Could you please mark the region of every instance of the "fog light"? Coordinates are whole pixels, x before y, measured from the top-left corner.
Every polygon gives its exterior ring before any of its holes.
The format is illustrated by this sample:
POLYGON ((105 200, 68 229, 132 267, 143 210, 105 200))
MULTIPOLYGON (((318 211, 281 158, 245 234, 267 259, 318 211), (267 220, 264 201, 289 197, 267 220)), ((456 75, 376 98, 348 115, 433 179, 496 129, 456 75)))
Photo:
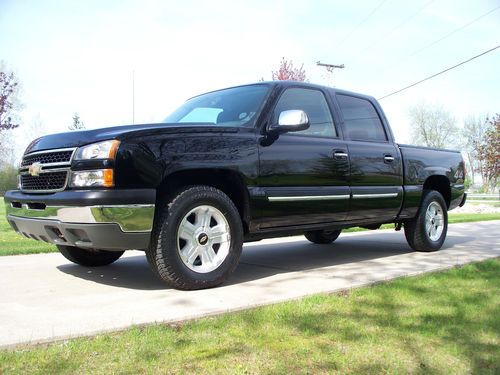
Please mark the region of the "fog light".
POLYGON ((71 187, 88 187, 95 186, 112 187, 114 186, 113 175, 113 169, 103 169, 101 170, 79 171, 73 171, 71 177, 71 187))

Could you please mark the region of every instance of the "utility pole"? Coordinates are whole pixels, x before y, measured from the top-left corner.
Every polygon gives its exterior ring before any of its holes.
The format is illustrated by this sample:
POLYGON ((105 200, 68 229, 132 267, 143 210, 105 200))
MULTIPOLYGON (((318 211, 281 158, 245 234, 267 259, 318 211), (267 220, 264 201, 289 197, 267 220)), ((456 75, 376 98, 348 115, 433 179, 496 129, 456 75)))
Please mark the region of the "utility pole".
POLYGON ((135 124, 135 70, 133 70, 132 73, 132 124, 135 124))
POLYGON ((333 73, 334 69, 344 69, 345 67, 345 65, 344 64, 338 65, 332 64, 322 63, 319 61, 317 61, 316 65, 318 66, 325 67, 327 72, 329 73, 328 79, 332 81, 331 84, 332 82, 331 86, 333 86, 333 73))

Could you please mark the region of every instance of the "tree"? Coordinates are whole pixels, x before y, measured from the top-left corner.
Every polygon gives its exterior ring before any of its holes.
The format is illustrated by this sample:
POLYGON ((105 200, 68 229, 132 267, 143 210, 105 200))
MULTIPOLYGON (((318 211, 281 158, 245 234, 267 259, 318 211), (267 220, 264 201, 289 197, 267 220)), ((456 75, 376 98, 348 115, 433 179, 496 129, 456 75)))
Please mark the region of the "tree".
POLYGON ((17 148, 15 138, 16 140, 15 134, 12 132, 3 131, 5 132, 0 132, 0 171, 4 169, 5 167, 10 166, 15 164, 17 156, 16 153, 17 148))
POLYGON ((0 65, 0 132, 11 130, 16 128, 20 125, 16 120, 16 113, 15 113, 17 101, 17 95, 19 87, 19 83, 17 78, 13 72, 9 72, 0 65))
POLYGON ((283 57, 280 63, 280 68, 276 71, 272 71, 272 80, 283 80, 302 81, 306 81, 306 74, 302 64, 299 68, 295 68, 292 60, 287 60, 283 57))
POLYGON ((477 150, 478 140, 483 140, 487 126, 488 128, 487 116, 479 116, 471 115, 466 118, 464 122, 464 126, 461 132, 461 148, 464 152, 466 161, 468 165, 467 167, 472 185, 474 185, 475 181, 474 176, 475 172, 482 172, 482 160, 478 158, 478 148, 477 150))
POLYGON ((447 111, 438 105, 429 105, 424 103, 420 103, 410 109, 410 114, 412 142, 418 145, 440 148, 456 146, 457 141, 457 136, 458 130, 455 118, 447 111))
POLYGON ((81 130, 86 129, 84 123, 82 122, 78 113, 75 113, 73 116, 73 123, 70 125, 68 127, 69 130, 81 130))
POLYGON ((47 134, 48 132, 40 115, 41 114, 36 114, 38 115, 33 116, 31 121, 29 122, 25 122, 23 125, 25 137, 29 140, 32 140, 40 137, 47 134))
POLYGON ((500 173, 500 114, 496 114, 493 118, 488 119, 488 127, 485 132, 483 139, 476 140, 476 145, 478 154, 478 158, 482 161, 481 166, 481 174, 483 178, 483 183, 484 191, 487 192, 491 190, 494 191, 496 187, 500 173))
POLYGON ((17 178, 18 170, 13 165, 7 164, 0 169, 0 196, 3 196, 7 190, 16 189, 17 183, 17 178))
POLYGON ((5 181, 9 180, 11 183, 11 168, 15 161, 14 151, 15 149, 15 142, 11 131, 20 126, 18 120, 17 111, 20 107, 18 99, 18 95, 20 84, 13 72, 7 70, 2 62, 0 62, 0 170, 2 174, 0 180, 5 181))

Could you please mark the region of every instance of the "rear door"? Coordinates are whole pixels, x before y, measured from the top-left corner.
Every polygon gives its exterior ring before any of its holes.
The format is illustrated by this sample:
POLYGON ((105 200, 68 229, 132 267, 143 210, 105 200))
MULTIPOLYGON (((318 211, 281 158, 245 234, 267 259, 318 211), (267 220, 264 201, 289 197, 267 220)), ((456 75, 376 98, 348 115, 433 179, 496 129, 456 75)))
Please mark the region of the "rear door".
POLYGON ((287 110, 298 109, 306 112, 310 121, 310 128, 303 131, 283 134, 269 145, 259 145, 260 167, 258 185, 266 197, 261 202, 259 213, 260 228, 289 226, 342 221, 346 219, 349 206, 350 190, 348 185, 349 167, 346 142, 341 139, 333 119, 330 100, 321 89, 298 87, 288 87, 280 95, 274 108, 269 122, 276 123, 281 112, 287 110))
POLYGON ((371 220, 389 221, 395 218, 399 212, 403 199, 402 162, 399 150, 393 141, 392 136, 383 126, 381 110, 369 98, 355 95, 336 93, 336 100, 340 110, 343 132, 346 140, 350 164, 350 185, 352 196, 351 205, 348 220, 371 220))

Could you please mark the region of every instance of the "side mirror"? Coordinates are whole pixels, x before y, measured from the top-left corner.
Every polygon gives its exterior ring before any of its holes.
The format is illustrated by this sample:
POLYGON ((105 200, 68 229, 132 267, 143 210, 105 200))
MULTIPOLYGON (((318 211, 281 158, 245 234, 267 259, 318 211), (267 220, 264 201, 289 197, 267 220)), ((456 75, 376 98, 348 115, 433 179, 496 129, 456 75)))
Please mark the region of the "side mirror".
POLYGON ((278 124, 272 125, 269 130, 280 133, 300 131, 304 130, 309 128, 310 124, 307 114, 301 110, 288 110, 280 113, 278 121, 278 124))

